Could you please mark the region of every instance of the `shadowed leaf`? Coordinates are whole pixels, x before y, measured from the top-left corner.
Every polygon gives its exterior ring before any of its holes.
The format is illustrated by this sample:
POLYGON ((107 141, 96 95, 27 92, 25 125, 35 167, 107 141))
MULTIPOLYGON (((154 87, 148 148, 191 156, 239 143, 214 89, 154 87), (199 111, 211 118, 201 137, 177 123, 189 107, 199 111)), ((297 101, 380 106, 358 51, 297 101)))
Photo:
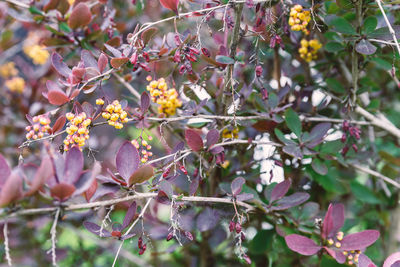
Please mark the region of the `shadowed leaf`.
POLYGON ((101 74, 104 71, 108 64, 108 58, 104 53, 100 53, 102 54, 100 55, 97 63, 98 68, 101 74))
POLYGON ((323 223, 321 235, 325 239, 337 233, 344 223, 344 208, 343 204, 330 204, 326 213, 323 223))
POLYGON ((120 176, 127 182, 128 182, 131 176, 137 169, 139 165, 140 159, 139 154, 136 148, 128 141, 127 141, 122 144, 117 153, 116 158, 116 166, 120 176))
POLYGON ((47 180, 48 179, 53 176, 53 169, 50 158, 48 157, 44 157, 46 158, 43 158, 40 166, 36 172, 31 185, 28 192, 27 191, 26 195, 29 196, 33 194, 38 191, 47 180))
POLYGON ((202 150, 204 145, 202 139, 198 133, 194 130, 192 129, 187 129, 185 132, 185 138, 189 147, 194 151, 197 151, 195 152, 202 150))
POLYGON ((286 236, 285 239, 287 246, 292 250, 300 254, 310 256, 308 255, 313 255, 317 253, 321 248, 321 247, 316 244, 312 239, 300 235, 294 234, 293 234, 286 236))
POLYGON ((140 102, 141 100, 140 106, 140 110, 141 108, 142 113, 145 113, 148 109, 150 106, 150 98, 147 92, 143 92, 141 96, 140 102))
POLYGON ((124 229, 129 226, 132 221, 134 218, 136 212, 137 206, 135 200, 130 206, 128 209, 123 221, 122 228, 123 229, 124 229))
POLYGON ((53 66, 58 73, 62 76, 68 78, 72 73, 71 69, 63 62, 63 59, 58 53, 54 52, 53 52, 51 57, 51 61, 53 66))
POLYGON ((242 188, 246 181, 243 177, 238 177, 234 179, 231 184, 231 191, 233 196, 235 196, 239 194, 241 192, 242 188))
POLYGON ((90 9, 85 3, 78 3, 73 9, 69 18, 68 19, 68 26, 73 29, 86 26, 87 25, 91 22, 92 16, 90 9))
POLYGON ((56 199, 60 201, 64 201, 68 199, 75 191, 75 186, 73 185, 62 182, 62 183, 57 184, 53 187, 51 189, 51 196, 56 199))
POLYGON ((271 203, 277 200, 282 198, 288 191, 291 185, 291 180, 289 179, 287 179, 282 182, 276 185, 273 189, 270 196, 269 202, 271 203))
POLYGON ((154 170, 152 166, 150 165, 145 165, 143 166, 142 166, 134 172, 131 176, 129 180, 129 186, 131 186, 135 184, 139 184, 144 182, 151 178, 154 174, 154 170))
POLYGON ((0 154, 0 188, 2 187, 11 173, 11 170, 7 162, 3 156, 4 155, 0 154))
POLYGON ((211 129, 207 134, 206 139, 206 143, 207 147, 210 147, 218 142, 220 134, 219 136, 219 134, 218 130, 215 129, 211 129))
POLYGON ((62 180, 67 183, 72 184, 73 184, 77 181, 80 176, 83 169, 84 162, 83 155, 83 154, 78 147, 74 146, 68 151, 65 159, 64 176, 62 180))
POLYGON ((0 197, 0 207, 3 207, 19 199, 22 195, 22 179, 20 175, 15 171, 16 172, 12 172, 4 184, 1 190, 0 197))
POLYGON ((103 228, 100 234, 101 227, 100 226, 96 224, 91 222, 86 221, 82 223, 86 229, 94 234, 95 234, 102 237, 111 237, 111 233, 108 231, 104 229, 103 228))
POLYGON ((123 65, 128 62, 129 58, 125 57, 120 57, 122 58, 112 58, 110 64, 111 62, 111 66, 116 69, 120 68, 123 65))
POLYGON ((289 196, 285 197, 281 199, 276 202, 276 206, 272 206, 271 209, 274 210, 284 210, 292 207, 297 206, 303 203, 309 199, 310 195, 307 193, 299 192, 297 192, 289 196))
POLYGON ((53 134, 61 130, 65 124, 66 120, 66 117, 63 115, 59 117, 54 124, 52 128, 52 132, 53 134))

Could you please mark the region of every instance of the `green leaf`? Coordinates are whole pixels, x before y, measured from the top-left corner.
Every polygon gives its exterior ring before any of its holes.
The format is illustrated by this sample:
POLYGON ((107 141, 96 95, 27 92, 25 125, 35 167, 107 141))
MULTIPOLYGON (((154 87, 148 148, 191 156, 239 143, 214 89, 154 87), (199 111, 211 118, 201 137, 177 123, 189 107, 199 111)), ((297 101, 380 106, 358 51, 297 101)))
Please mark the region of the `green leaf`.
POLYGON ((345 88, 342 85, 339 81, 333 78, 328 78, 327 77, 326 82, 330 90, 334 91, 334 92, 342 94, 346 92, 345 88))
POLYGON ((344 46, 340 43, 338 42, 329 42, 324 46, 326 47, 324 47, 327 52, 337 52, 343 50, 344 50, 344 46))
POLYGON ((378 65, 376 66, 382 69, 387 71, 392 69, 392 64, 389 62, 381 58, 373 58, 370 60, 378 65))
POLYGON ((221 55, 217 55, 216 57, 216 61, 219 63, 224 64, 234 64, 235 62, 235 60, 230 57, 221 55))
POLYGON ((345 19, 341 17, 337 17, 339 18, 335 18, 332 22, 331 20, 331 25, 339 32, 345 34, 356 35, 357 33, 351 24, 345 19))
POLYGON ((36 15, 43 15, 42 11, 40 11, 37 7, 33 6, 30 6, 29 9, 30 13, 36 15))
POLYGON ((378 22, 376 17, 372 16, 368 17, 364 20, 363 28, 363 32, 367 34, 373 32, 377 26, 377 24, 378 22))
POLYGON ((378 204, 381 202, 368 187, 365 186, 354 180, 350 183, 350 186, 351 190, 356 198, 361 201, 364 202, 372 204, 378 204))
POLYGON ((71 28, 66 24, 68 23, 63 22, 62 21, 59 25, 60 30, 64 32, 68 33, 72 32, 71 28))
POLYGON ((274 235, 275 231, 273 230, 259 230, 252 240, 250 244, 250 249, 252 253, 257 254, 261 254, 265 253, 268 249, 271 249, 272 239, 274 235))
POLYGON ((285 120, 288 127, 298 138, 300 138, 302 130, 302 125, 299 117, 295 111, 292 111, 294 110, 290 108, 286 110, 285 115, 285 120))
POLYGON ((353 180, 352 182, 351 180, 350 186, 351 190, 356 198, 361 201, 364 202, 372 204, 378 204, 381 202, 374 194, 369 188, 364 185, 363 185, 358 182, 353 180))

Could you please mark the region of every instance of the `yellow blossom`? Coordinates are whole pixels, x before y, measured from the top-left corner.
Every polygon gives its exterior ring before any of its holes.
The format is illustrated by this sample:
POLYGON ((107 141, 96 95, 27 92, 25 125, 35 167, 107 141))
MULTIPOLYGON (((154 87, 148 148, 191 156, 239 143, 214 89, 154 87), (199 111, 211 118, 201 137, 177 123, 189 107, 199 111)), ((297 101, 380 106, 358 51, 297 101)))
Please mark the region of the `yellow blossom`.
POLYGON ((5 83, 6 87, 8 87, 10 91, 18 93, 22 93, 24 90, 25 86, 25 82, 23 78, 19 77, 13 77, 13 78, 6 81, 5 83))
POLYGON ((15 63, 13 62, 8 62, 0 66, 0 76, 4 78, 8 78, 14 76, 16 76, 18 74, 18 70, 15 67, 15 63))

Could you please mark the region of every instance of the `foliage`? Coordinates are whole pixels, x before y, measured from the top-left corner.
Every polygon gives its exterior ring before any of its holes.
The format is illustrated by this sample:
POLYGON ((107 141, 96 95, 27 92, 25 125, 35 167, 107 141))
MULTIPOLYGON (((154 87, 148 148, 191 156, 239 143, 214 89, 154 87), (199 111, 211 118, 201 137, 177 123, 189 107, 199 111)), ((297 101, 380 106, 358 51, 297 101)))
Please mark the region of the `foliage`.
POLYGON ((162 0, 158 1, 56 0, 22 1, 7 0, 0 3, 0 77, 2 94, 0 115, 0 224, 3 230, 1 256, 7 265, 57 266, 195 266, 330 266, 391 267, 400 266, 398 223, 399 213, 399 159, 400 119, 397 115, 399 94, 400 18, 398 1, 346 0, 311 1, 235 0, 192 1, 162 0))

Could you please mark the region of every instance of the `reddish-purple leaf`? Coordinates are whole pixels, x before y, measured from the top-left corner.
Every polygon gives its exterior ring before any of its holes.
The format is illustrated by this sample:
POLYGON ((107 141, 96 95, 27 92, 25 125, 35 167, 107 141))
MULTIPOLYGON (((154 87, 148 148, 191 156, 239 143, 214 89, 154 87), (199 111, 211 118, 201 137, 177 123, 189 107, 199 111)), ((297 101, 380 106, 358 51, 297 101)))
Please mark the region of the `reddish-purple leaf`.
POLYGON ((156 197, 156 201, 158 201, 158 202, 163 204, 168 205, 170 204, 170 200, 167 194, 162 190, 160 190, 157 195, 156 197))
POLYGON ((135 200, 130 206, 128 209, 123 221, 122 228, 123 229, 124 229, 129 226, 129 225, 132 221, 134 218, 136 212, 137 206, 135 200))
POLYGON ((343 253, 344 252, 340 250, 336 250, 326 247, 323 248, 328 252, 328 254, 331 256, 339 263, 341 263, 341 264, 345 262, 347 258, 343 253))
POLYGON ((73 9, 68 19, 68 26, 73 29, 86 26, 87 25, 91 22, 92 16, 90 9, 86 4, 81 2, 76 5, 73 9))
POLYGON ((185 132, 185 138, 189 147, 194 151, 197 151, 195 152, 202 150, 204 145, 203 142, 202 138, 200 136, 195 130, 191 129, 187 129, 185 132))
POLYGON ((3 207, 19 199, 22 195, 22 179, 20 175, 15 171, 16 172, 12 172, 4 184, 1 191, 0 196, 0 207, 3 207))
POLYGON ((210 147, 218 142, 220 134, 219 136, 219 134, 218 130, 215 129, 211 129, 207 134, 206 139, 206 143, 207 147, 210 147))
POLYGON ((85 69, 86 68, 90 67, 97 68, 98 68, 98 65, 96 60, 93 56, 91 52, 87 50, 82 50, 81 55, 81 60, 83 61, 85 69))
POLYGON ((110 64, 111 62, 111 66, 116 69, 120 68, 123 65, 128 62, 129 58, 125 57, 120 57, 122 58, 112 58, 110 64))
POLYGON ((72 184, 73 184, 77 181, 81 174, 83 169, 84 162, 83 155, 81 151, 78 147, 74 146, 67 153, 65 161, 64 172, 64 176, 62 180, 67 183, 72 184))
POLYGON ((361 250, 371 245, 378 239, 380 235, 379 231, 375 230, 366 230, 361 232, 348 235, 345 236, 341 242, 342 246, 341 245, 341 249, 346 250, 361 250))
POLYGON ((92 185, 95 178, 101 171, 101 167, 99 163, 96 161, 91 171, 86 171, 80 175, 79 179, 74 183, 75 188, 76 186, 76 190, 73 195, 79 195, 83 193, 89 189, 92 185))
POLYGON ((270 203, 282 198, 288 191, 291 185, 291 181, 292 180, 288 179, 280 183, 275 186, 272 191, 269 199, 270 203))
POLYGON ((98 68, 101 74, 104 71, 108 64, 108 58, 104 53, 100 53, 102 54, 100 55, 97 63, 98 68))
POLYGON ((11 170, 7 162, 3 156, 4 155, 0 154, 0 188, 2 187, 11 173, 11 170))
POLYGON ((75 186, 73 185, 62 182, 58 184, 57 184, 51 188, 50 192, 52 197, 62 202, 63 201, 67 200, 75 191, 75 186))
POLYGON ((54 124, 52 128, 52 132, 53 134, 61 130, 65 124, 66 120, 66 117, 63 115, 59 117, 54 124))
POLYGON ((329 238, 336 234, 343 225, 344 223, 344 208, 343 204, 330 204, 329 206, 323 222, 321 236, 325 239, 329 238))
POLYGON ((94 234, 95 234, 101 237, 111 237, 111 233, 108 231, 104 229, 100 229, 102 228, 98 225, 94 223, 87 221, 83 222, 83 224, 86 229, 94 234), (102 230, 101 232, 99 231, 102 230))
POLYGON ((86 201, 89 202, 93 196, 96 192, 98 187, 98 184, 96 179, 95 178, 92 182, 92 183, 89 188, 88 188, 84 194, 85 196, 86 201))
POLYGON ((178 14, 178 8, 179 0, 160 0, 161 5, 168 9, 172 10, 177 16, 178 14))
POLYGON ((50 158, 47 155, 42 161, 40 167, 38 168, 32 181, 32 183, 26 195, 29 196, 37 192, 48 179, 53 176, 53 169, 50 158))
POLYGON ((135 184, 139 184, 144 182, 151 178, 154 174, 154 170, 152 166, 150 165, 144 165, 139 168, 133 173, 129 179, 129 181, 128 185, 131 186, 135 184))
POLYGON ((384 261, 383 267, 396 267, 400 266, 400 252, 396 252, 392 254, 384 261))
POLYGON ((116 166, 120 176, 128 183, 131 176, 138 168, 140 160, 140 157, 138 152, 131 142, 127 141, 122 144, 117 153, 116 158, 116 166))
POLYGON ((278 200, 275 203, 276 206, 272 206, 271 209, 274 210, 283 210, 288 209, 292 207, 297 206, 303 203, 308 200, 310 196, 308 193, 300 192, 296 192, 296 193, 278 200))
POLYGON ((231 184, 231 191, 233 196, 235 196, 239 194, 241 192, 242 188, 246 181, 243 177, 238 177, 234 179, 231 184))
POLYGON ((287 246, 292 250, 300 254, 310 256, 308 255, 313 255, 317 253, 321 248, 321 247, 316 244, 312 239, 296 234, 292 234, 287 236, 286 235, 285 239, 287 246))
POLYGON ((51 57, 51 61, 53 66, 58 73, 62 76, 68 78, 72 73, 71 69, 63 62, 63 59, 58 53, 54 52, 53 52, 51 57))
POLYGON ((141 37, 142 42, 143 40, 144 45, 146 45, 158 31, 158 28, 154 27, 151 27, 142 32, 141 37))
POLYGON ((148 109, 150 106, 150 98, 147 92, 143 92, 141 96, 141 103, 140 108, 143 114, 144 113, 148 110, 148 109))
POLYGON ((214 155, 216 155, 223 152, 224 150, 225 149, 221 146, 217 145, 218 146, 213 146, 209 151, 214 155))
POLYGON ((309 139, 311 143, 316 143, 321 142, 324 137, 328 131, 331 127, 331 123, 320 123, 313 127, 311 131, 308 139, 309 139))
POLYGON ((242 193, 238 195, 237 194, 236 199, 238 201, 246 201, 254 198, 254 195, 250 193, 242 193))
POLYGON ((53 104, 54 105, 62 105, 68 102, 69 100, 68 96, 62 91, 56 90, 50 90, 52 91, 48 91, 47 96, 49 103, 53 104))

